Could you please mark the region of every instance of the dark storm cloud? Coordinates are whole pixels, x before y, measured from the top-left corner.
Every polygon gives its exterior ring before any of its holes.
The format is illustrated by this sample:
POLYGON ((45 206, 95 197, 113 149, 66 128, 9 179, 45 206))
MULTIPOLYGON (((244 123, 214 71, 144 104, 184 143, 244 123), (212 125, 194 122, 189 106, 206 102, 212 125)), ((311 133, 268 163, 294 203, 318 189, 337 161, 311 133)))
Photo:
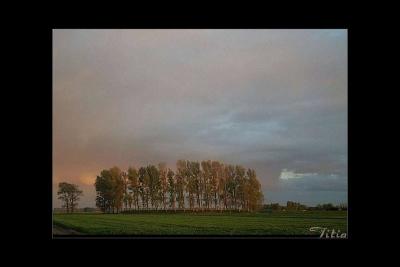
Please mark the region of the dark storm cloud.
MULTIPOLYGON (((290 197, 288 186, 283 187, 279 178, 284 168, 301 173, 318 173, 322 178, 308 181, 310 191, 319 192, 329 174, 347 178, 347 32, 343 30, 54 30, 53 35, 53 144, 54 182, 67 179, 87 187, 89 192, 85 199, 87 205, 93 205, 93 191, 90 186, 100 169, 117 165, 123 167, 166 161, 172 168, 177 159, 183 158, 195 160, 214 159, 255 168, 261 181, 268 200, 278 199, 278 193, 290 197)), ((347 188, 341 186, 342 193, 330 198, 345 202, 347 188)), ((300 198, 313 203, 321 198, 310 196, 300 198)))

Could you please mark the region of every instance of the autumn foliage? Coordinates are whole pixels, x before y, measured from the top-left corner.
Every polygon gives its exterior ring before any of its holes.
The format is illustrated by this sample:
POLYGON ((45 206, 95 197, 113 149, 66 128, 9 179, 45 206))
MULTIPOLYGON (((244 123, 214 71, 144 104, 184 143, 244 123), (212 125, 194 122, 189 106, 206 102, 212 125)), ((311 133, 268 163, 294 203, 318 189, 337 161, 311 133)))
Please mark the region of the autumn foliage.
POLYGON ((217 161, 204 161, 200 163, 195 161, 177 160, 175 172, 161 162, 158 166, 150 165, 138 169, 131 167, 125 172, 116 167, 102 171, 96 179, 95 186, 97 194, 96 199, 96 206, 106 213, 116 213, 129 210, 133 211, 137 210, 186 211, 216 211, 233 210, 250 212, 257 210, 262 206, 263 198, 261 187, 254 170, 245 168, 239 165, 224 164, 217 161))

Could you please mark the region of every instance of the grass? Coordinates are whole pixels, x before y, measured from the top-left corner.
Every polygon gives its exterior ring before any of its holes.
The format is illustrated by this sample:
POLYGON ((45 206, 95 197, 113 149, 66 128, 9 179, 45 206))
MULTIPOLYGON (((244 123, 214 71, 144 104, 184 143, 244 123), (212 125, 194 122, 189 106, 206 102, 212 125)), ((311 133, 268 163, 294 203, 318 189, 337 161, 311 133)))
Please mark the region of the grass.
POLYGON ((347 211, 308 211, 306 212, 290 212, 252 213, 216 214, 205 213, 203 214, 186 213, 170 214, 155 213, 145 214, 102 214, 90 213, 68 214, 53 214, 53 224, 66 228, 75 230, 88 235, 315 235, 317 234, 309 231, 310 227, 318 226, 347 232, 347 211))

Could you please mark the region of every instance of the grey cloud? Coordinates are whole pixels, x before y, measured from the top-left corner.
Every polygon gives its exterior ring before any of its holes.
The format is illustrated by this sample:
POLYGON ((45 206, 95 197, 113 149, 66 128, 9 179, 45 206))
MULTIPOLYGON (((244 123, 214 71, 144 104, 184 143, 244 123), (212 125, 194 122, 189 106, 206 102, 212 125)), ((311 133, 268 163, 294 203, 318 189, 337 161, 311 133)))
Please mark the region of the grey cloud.
POLYGON ((311 175, 299 178, 295 178, 286 180, 281 179, 280 182, 281 189, 289 191, 338 191, 347 192, 347 176, 341 176, 334 174, 317 174, 315 175, 311 175))
POLYGON ((279 173, 285 167, 303 172, 334 173, 342 175, 347 174, 347 34, 345 30, 53 30, 53 148, 54 180, 67 179, 81 183, 83 173, 89 173, 94 180, 94 173, 117 164, 122 167, 166 161, 172 168, 176 159, 183 158, 196 160, 215 159, 255 168, 265 191, 279 187, 279 173))

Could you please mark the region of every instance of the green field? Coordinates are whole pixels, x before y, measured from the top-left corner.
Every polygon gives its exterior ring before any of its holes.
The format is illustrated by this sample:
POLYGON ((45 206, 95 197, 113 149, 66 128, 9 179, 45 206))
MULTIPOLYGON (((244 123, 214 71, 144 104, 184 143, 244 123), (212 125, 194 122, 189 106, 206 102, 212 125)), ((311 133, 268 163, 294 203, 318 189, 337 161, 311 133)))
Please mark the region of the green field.
POLYGON ((86 235, 316 235, 316 233, 310 232, 308 228, 316 226, 325 227, 347 233, 347 211, 308 211, 306 212, 281 212, 261 213, 249 214, 251 213, 219 214, 196 214, 192 213, 166 214, 159 213, 147 214, 97 214, 93 213, 67 214, 53 214, 53 220, 54 225, 63 229, 71 229, 86 235))

